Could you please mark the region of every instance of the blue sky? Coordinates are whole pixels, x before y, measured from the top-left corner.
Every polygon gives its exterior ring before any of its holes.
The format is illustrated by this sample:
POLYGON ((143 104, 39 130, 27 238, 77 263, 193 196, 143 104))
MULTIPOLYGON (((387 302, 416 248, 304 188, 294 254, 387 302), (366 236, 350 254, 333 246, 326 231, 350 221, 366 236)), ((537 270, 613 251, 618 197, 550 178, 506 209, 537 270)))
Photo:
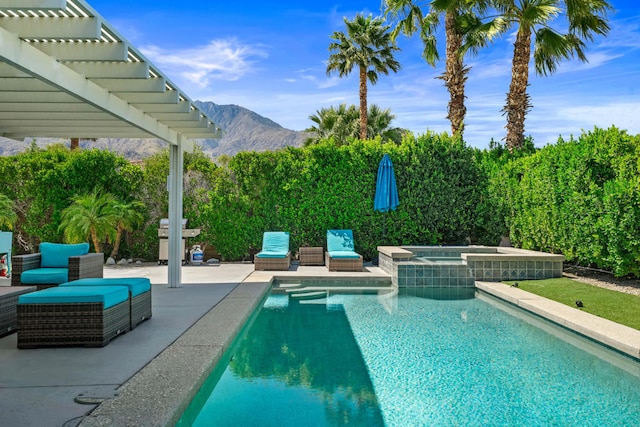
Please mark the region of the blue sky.
MULTIPOLYGON (((352 19, 358 12, 379 16, 381 1, 254 1, 234 2, 191 0, 171 1, 130 0, 123 2, 108 0, 89 0, 90 5, 194 100, 211 101, 217 104, 237 104, 268 118, 289 129, 303 130, 312 124, 308 117, 320 109, 345 103, 358 105, 357 71, 346 78, 325 75, 331 33, 345 30, 343 18, 352 19)), ((537 147, 556 142, 560 134, 566 139, 597 127, 616 126, 633 134, 640 134, 640 10, 636 0, 609 0, 615 10, 609 16, 611 29, 608 37, 597 39, 587 50, 588 64, 577 61, 563 63, 555 74, 547 77, 537 77, 531 68, 529 92, 533 106, 527 117, 525 134, 533 136, 537 147)), ((369 87, 369 103, 388 109, 396 116, 393 125, 421 134, 427 131, 450 132, 450 125, 446 118, 448 94, 438 77, 445 69, 442 61, 434 68, 426 64, 421 57, 422 46, 418 38, 401 37, 398 41, 397 59, 403 67, 398 73, 380 77, 377 84, 369 87)), ((508 33, 491 46, 466 60, 471 69, 467 86, 467 110, 465 139, 469 145, 486 149, 492 137, 499 142, 504 136, 506 119, 501 113, 509 86, 514 33, 508 33)), ((442 36, 441 57, 444 58, 444 34, 442 36)))

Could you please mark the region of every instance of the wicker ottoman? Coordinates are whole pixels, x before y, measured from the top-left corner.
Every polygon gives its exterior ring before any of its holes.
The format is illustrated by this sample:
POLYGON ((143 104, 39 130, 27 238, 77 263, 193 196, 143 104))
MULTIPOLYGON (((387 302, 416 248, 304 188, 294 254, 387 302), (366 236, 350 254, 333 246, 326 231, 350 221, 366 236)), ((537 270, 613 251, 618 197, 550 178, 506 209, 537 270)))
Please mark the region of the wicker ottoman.
POLYGON ((60 287, 73 286, 125 286, 129 289, 130 299, 130 328, 133 329, 142 322, 152 317, 151 283, 148 278, 85 278, 61 284, 60 287))
POLYGON ((312 266, 314 265, 319 266, 324 265, 324 251, 323 247, 299 247, 299 265, 304 266, 312 266))
POLYGON ((102 347, 114 338, 130 330, 130 313, 129 290, 125 286, 70 286, 68 287, 56 287, 21 295, 17 307, 17 324, 18 330, 17 345, 19 349, 58 346, 71 346, 102 347))
POLYGON ((16 308, 19 296, 26 293, 33 292, 38 289, 34 286, 6 286, 0 287, 0 337, 4 336, 16 331, 16 323, 17 319, 16 308))

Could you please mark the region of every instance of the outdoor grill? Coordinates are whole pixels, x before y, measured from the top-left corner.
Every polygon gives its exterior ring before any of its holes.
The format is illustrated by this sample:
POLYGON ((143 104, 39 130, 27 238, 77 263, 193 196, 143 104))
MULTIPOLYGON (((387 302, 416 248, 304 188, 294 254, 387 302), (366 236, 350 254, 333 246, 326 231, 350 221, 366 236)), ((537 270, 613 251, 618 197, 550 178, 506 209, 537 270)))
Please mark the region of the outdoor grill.
MULTIPOLYGON (((168 247, 169 225, 169 218, 162 218, 160 221, 158 230, 159 244, 159 255, 158 264, 168 264, 168 247)), ((188 258, 186 255, 186 239, 195 237, 200 234, 200 229, 186 229, 187 219, 182 218, 182 228, 181 251, 182 255, 181 260, 183 265, 187 262, 188 258)))

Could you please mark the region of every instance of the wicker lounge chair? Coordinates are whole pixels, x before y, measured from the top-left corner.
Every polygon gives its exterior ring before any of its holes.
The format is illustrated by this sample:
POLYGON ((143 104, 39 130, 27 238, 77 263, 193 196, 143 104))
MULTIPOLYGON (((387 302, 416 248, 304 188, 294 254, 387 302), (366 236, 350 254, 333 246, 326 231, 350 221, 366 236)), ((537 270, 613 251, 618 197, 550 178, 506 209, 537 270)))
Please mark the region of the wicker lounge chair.
POLYGON ((151 283, 148 278, 136 277, 128 278, 86 278, 58 285, 61 287, 72 286, 124 286, 129 289, 130 305, 130 329, 132 330, 142 322, 152 317, 151 283))
POLYGON ((352 230, 327 230, 327 250, 325 254, 325 263, 329 271, 342 271, 353 272, 362 271, 363 267, 363 257, 354 251, 354 240, 352 230))
POLYGON ((117 336, 130 330, 130 313, 129 290, 124 286, 69 286, 50 288, 22 295, 18 298, 17 313, 17 326, 18 330, 17 345, 19 349, 58 346, 71 346, 102 347, 117 336))
POLYGON ((11 286, 28 286, 35 285, 40 290, 59 285, 59 284, 88 277, 103 277, 104 254, 100 253, 88 253, 89 243, 73 244, 64 244, 44 242, 40 244, 40 253, 12 256, 11 286))
POLYGON ((291 255, 289 248, 289 232, 265 232, 263 238, 262 251, 255 255, 254 260, 255 270, 289 270, 291 255))

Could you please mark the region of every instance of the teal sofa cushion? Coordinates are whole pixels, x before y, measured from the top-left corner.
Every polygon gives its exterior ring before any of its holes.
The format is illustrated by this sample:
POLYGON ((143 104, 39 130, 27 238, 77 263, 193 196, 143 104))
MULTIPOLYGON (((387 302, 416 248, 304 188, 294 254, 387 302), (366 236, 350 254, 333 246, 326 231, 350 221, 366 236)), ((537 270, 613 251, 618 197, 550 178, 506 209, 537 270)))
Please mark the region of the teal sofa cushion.
POLYGON ((60 284, 59 287, 74 286, 123 286, 128 287, 131 297, 134 297, 151 290, 151 281, 147 278, 84 278, 77 280, 60 284))
POLYGON ((89 243, 69 244, 65 244, 44 242, 39 245, 39 251, 41 255, 41 263, 40 267, 45 268, 53 267, 54 268, 68 268, 69 261, 69 257, 85 255, 89 252, 89 243))
POLYGON ((289 252, 289 248, 290 232, 265 232, 263 235, 262 251, 255 255, 260 258, 285 258, 289 252))
POLYGON ((360 257, 361 256, 357 253, 352 251, 328 251, 329 254, 331 258, 348 259, 359 259, 360 257))
POLYGON ((127 287, 123 286, 67 286, 65 287, 56 287, 34 292, 28 294, 20 295, 18 301, 19 304, 48 304, 71 303, 102 303, 105 309, 129 300, 129 291, 127 287))
POLYGON ((353 234, 352 230, 327 230, 327 250, 330 254, 333 252, 355 252, 355 248, 353 234))
POLYGON ((36 285, 41 284, 58 284, 68 282, 68 268, 37 268, 22 272, 20 276, 20 280, 22 284, 36 285))

